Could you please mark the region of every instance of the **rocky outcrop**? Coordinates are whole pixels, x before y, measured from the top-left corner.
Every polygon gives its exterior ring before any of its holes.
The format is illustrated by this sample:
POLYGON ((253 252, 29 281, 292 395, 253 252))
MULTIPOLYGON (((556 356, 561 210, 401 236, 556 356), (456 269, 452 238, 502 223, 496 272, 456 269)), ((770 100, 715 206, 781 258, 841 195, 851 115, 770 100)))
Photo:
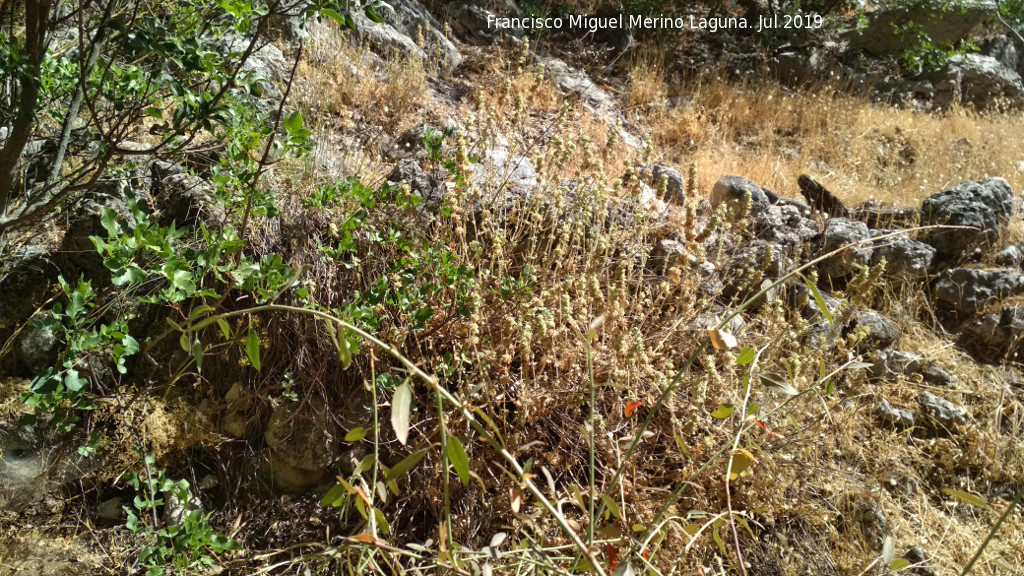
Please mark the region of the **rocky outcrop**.
POLYGON ((840 249, 842 250, 818 264, 819 275, 822 280, 834 282, 839 281, 859 272, 862 267, 869 265, 873 252, 870 240, 871 236, 867 226, 863 223, 841 218, 831 218, 815 243, 815 254, 819 257, 840 249))
POLYGON ((1002 299, 1024 293, 1024 275, 1014 270, 987 270, 959 268, 946 272, 935 284, 935 301, 949 306, 956 312, 962 314, 975 315, 1002 299))
POLYGON ((896 28, 912 22, 938 46, 951 45, 967 37, 980 25, 989 18, 996 8, 994 3, 986 0, 980 1, 973 1, 964 2, 963 9, 935 10, 929 5, 922 3, 919 7, 909 8, 905 5, 883 6, 877 7, 867 13, 867 26, 847 33, 844 38, 849 41, 850 48, 881 56, 897 55, 908 49, 916 38, 910 33, 899 34, 896 28))
POLYGON ((912 282, 927 279, 934 260, 935 249, 929 245, 911 238, 905 234, 892 230, 871 230, 871 236, 878 239, 874 244, 870 262, 872 266, 880 264, 884 258, 886 265, 886 277, 898 282, 912 282))
POLYGON ((1019 103, 1024 93, 1024 84, 1018 72, 1002 64, 995 57, 976 54, 966 54, 952 59, 945 68, 939 71, 926 74, 924 78, 934 86, 945 90, 936 90, 933 96, 936 105, 945 108, 955 103, 964 104, 973 104, 977 109, 982 110, 1001 102, 1019 103))
POLYGON ((543 56, 538 56, 537 60, 539 64, 543 65, 545 74, 555 85, 568 92, 575 94, 613 129, 618 130, 623 143, 632 148, 641 148, 645 145, 639 138, 624 129, 628 122, 620 111, 614 97, 601 88, 586 72, 570 66, 558 58, 543 56))
POLYGON ((728 211, 735 214, 739 213, 746 199, 749 194, 749 207, 750 214, 757 214, 767 209, 770 204, 768 197, 758 185, 743 177, 732 175, 720 177, 714 186, 710 196, 710 201, 713 208, 717 208, 721 205, 726 205, 728 211))
POLYGON ((937 193, 925 200, 922 205, 923 224, 942 225, 976 228, 975 229, 935 230, 928 234, 926 242, 936 248, 936 258, 942 263, 957 261, 968 255, 970 251, 979 246, 992 246, 997 239, 1000 231, 1013 213, 1014 205, 1013 190, 1003 178, 991 178, 986 180, 970 181, 937 193))
POLYGON ((922 411, 928 418, 930 426, 933 432, 943 435, 947 435, 955 431, 957 426, 966 424, 968 413, 966 409, 955 405, 947 399, 937 396, 927 391, 922 391, 918 397, 918 402, 922 411))
POLYGON ((451 70, 459 66, 463 59, 459 49, 445 36, 443 27, 423 5, 413 0, 393 0, 389 2, 392 9, 379 10, 377 14, 385 20, 381 23, 374 22, 357 9, 351 12, 355 21, 357 35, 384 55, 395 52, 407 57, 425 61, 437 62, 445 70, 451 70), (422 46, 416 41, 422 37, 422 46))
POLYGON ((441 16, 451 28, 455 35, 468 44, 479 45, 492 45, 497 43, 503 38, 509 38, 520 39, 525 37, 526 30, 519 27, 500 28, 488 24, 490 18, 504 17, 513 18, 522 16, 521 12, 514 2, 510 1, 496 2, 504 10, 492 11, 472 2, 448 2, 441 8, 441 16))

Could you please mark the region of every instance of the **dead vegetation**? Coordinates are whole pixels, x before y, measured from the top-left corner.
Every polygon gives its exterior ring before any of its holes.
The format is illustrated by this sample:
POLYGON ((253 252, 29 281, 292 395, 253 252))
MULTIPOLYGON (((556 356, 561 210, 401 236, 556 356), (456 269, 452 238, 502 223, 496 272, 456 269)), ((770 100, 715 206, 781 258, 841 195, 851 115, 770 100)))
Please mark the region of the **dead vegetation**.
MULTIPOLYGON (((880 549, 855 516, 856 502, 871 501, 884 511, 899 557, 908 546, 923 545, 939 574, 955 573, 967 563, 1024 476, 1024 412, 1019 385, 1010 383, 1001 368, 980 366, 939 336, 921 289, 879 283, 843 296, 898 318, 910 348, 952 369, 960 379, 955 394, 980 418, 970 429, 948 439, 879 427, 866 398, 876 392, 910 405, 922 384, 899 379, 873 385, 850 363, 860 359, 854 334, 825 350, 808 345, 802 335, 825 317, 806 318, 792 304, 794 285, 745 314, 745 328, 731 331, 740 345, 703 347, 702 318, 730 313, 698 290, 699 272, 684 262, 667 262, 667 275, 651 273, 649 246, 672 226, 690 229, 698 201, 722 174, 739 174, 788 195, 800 173, 813 173, 850 203, 871 198, 914 205, 934 191, 983 175, 1004 175, 1017 190, 1024 184, 1016 165, 1023 122, 1016 116, 959 110, 928 116, 875 105, 824 87, 794 93, 771 83, 734 85, 709 75, 675 95, 655 59, 632 66, 629 102, 639 127, 649 126, 653 150, 631 152, 580 103, 564 101, 539 70, 512 53, 484 54, 473 84, 480 87, 458 111, 423 109, 426 75, 420 64, 398 61, 366 64, 367 52, 342 43, 311 48, 298 101, 320 122, 319 134, 356 133, 345 169, 374 181, 388 171, 383 155, 393 136, 426 116, 456 113, 463 128, 449 144, 452 212, 427 225, 416 210, 382 200, 370 210, 362 229, 407 234, 416 239, 409 246, 360 238, 351 254, 324 256, 357 204, 350 198, 329 209, 299 203, 331 180, 296 164, 280 167, 274 177, 293 186, 281 201, 291 226, 261 226, 258 250, 282 250, 294 266, 309 265, 302 279, 312 299, 332 311, 373 290, 382 277, 395 293, 420 295, 415 308, 433 311, 424 321, 398 301, 360 302, 374 313, 376 334, 479 413, 560 512, 551 515, 460 411, 442 408, 427 383, 414 380, 412 428, 408 444, 396 442, 386 416, 397 383, 412 375, 402 364, 364 342, 349 371, 343 371, 323 321, 268 313, 259 315, 260 370, 239 350, 227 347, 157 397, 102 409, 93 423, 120 452, 141 441, 165 465, 204 467, 221 485, 203 495, 219 526, 247 550, 222 560, 229 573, 383 573, 400 564, 421 572, 568 572, 581 566, 557 519, 591 540, 607 574, 626 561, 661 574, 738 574, 736 548, 744 552, 748 574, 864 574, 876 564, 880 549), (333 480, 302 496, 269 497, 261 470, 269 457, 260 433, 278 404, 316 405, 330 415, 324 437, 349 451, 339 477, 371 493, 388 526, 317 504, 333 480), (631 167, 651 157, 681 167, 696 165, 691 202, 666 222, 648 217, 637 183, 622 182, 631 167), (543 191, 506 203, 502 176, 477 178, 469 158, 500 145, 535 164, 543 191), (390 491, 373 483, 378 468, 360 470, 358 462, 377 448, 387 468, 425 448, 425 458, 390 491), (460 439, 472 476, 462 482, 438 447, 444 436, 460 439), (340 441, 365 420, 375 386, 380 440, 340 441), (945 487, 983 495, 993 509, 976 508, 941 493, 945 487), (781 394, 759 384, 761 373, 781 374, 798 395, 781 394), (240 414, 242 431, 229 441, 223 421, 240 414), (377 529, 371 542, 343 538, 377 529), (598 504, 606 516, 590 514, 592 488, 598 504), (678 105, 654 107, 669 95, 681 99, 678 105)), ((1009 573, 1024 563, 1024 527, 1018 514, 1004 525, 977 574, 1009 573)), ((68 536, 98 544, 108 574, 131 567, 130 542, 88 529, 68 536)), ((726 269, 724 257, 704 253, 693 230, 683 235, 692 254, 726 269)), ((86 510, 109 493, 89 492, 79 504, 86 510)), ((742 238, 743 219, 722 225, 742 238)), ((115 466, 121 473, 139 464, 131 457, 115 466)), ((736 290, 747 295, 761 286, 757 281, 736 290)))

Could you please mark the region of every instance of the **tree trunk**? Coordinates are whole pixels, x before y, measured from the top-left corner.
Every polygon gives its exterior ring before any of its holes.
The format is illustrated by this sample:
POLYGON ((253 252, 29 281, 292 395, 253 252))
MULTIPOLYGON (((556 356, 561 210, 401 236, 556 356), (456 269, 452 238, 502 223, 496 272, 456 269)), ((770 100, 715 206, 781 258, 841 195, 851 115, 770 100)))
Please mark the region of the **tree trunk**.
POLYGON ((20 158, 33 130, 36 108, 39 92, 39 83, 41 63, 46 50, 46 36, 50 7, 50 0, 23 0, 25 17, 25 38, 24 47, 27 63, 19 78, 20 96, 18 100, 18 106, 9 137, 0 153, 0 217, 6 216, 17 169, 20 158))

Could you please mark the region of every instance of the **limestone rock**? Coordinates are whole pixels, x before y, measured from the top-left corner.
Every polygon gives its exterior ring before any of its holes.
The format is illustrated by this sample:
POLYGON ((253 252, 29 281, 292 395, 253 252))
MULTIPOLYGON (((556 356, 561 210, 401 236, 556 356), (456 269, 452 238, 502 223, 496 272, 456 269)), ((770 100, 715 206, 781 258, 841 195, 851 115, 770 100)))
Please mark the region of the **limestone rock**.
POLYGON ((957 340, 959 344, 979 360, 985 362, 1000 362, 1004 360, 1020 360, 1020 343, 1024 335, 1024 307, 1006 307, 998 314, 986 314, 975 319, 963 326, 957 340))
MULTIPOLYGON (((900 282, 911 282, 923 280, 927 278, 935 256, 935 249, 929 245, 911 238, 904 234, 898 234, 876 241, 873 246, 873 250, 870 262, 872 266, 877 265, 884 258, 886 262, 885 277, 900 282)), ((888 235, 894 231, 888 230, 871 230, 872 237, 888 235)))
POLYGON ((955 429, 956 425, 963 425, 967 423, 967 409, 955 405, 950 401, 924 390, 918 397, 918 402, 923 412, 929 416, 934 431, 941 433, 947 433, 955 429))
POLYGON ((845 248, 840 252, 830 257, 818 265, 821 280, 832 281, 841 280, 859 272, 862 267, 869 265, 873 252, 871 244, 867 241, 871 237, 868 228, 864 223, 842 218, 831 218, 822 233, 817 239, 815 245, 815 255, 821 256, 841 248, 845 248))
POLYGON ((937 45, 953 44, 964 38, 991 16, 996 9, 993 2, 986 0, 964 2, 963 10, 935 10, 923 3, 920 7, 908 8, 903 5, 885 6, 874 9, 867 14, 868 22, 866 28, 848 32, 844 36, 849 42, 852 49, 865 51, 880 56, 897 55, 910 47, 911 39, 896 32, 894 27, 913 22, 937 45))
POLYGON ((643 164, 639 166, 640 175, 649 178, 649 184, 657 189, 660 185, 660 181, 664 178, 666 181, 665 195, 664 200, 669 203, 679 206, 684 206, 687 199, 685 193, 686 186, 684 177, 672 167, 653 164, 643 164))
POLYGON ((985 180, 964 182, 952 188, 936 193, 922 203, 923 224, 933 225, 970 226, 979 230, 935 230, 930 232, 926 241, 936 249, 936 259, 945 262, 961 259, 976 246, 989 246, 995 242, 1002 227, 1014 213, 1013 192, 1009 184, 1003 178, 993 178, 985 180))
POLYGON ((389 2, 393 10, 381 10, 377 13, 386 21, 382 23, 374 22, 364 15, 363 11, 358 9, 351 11, 356 24, 356 34, 386 57, 393 50, 407 57, 438 62, 442 68, 449 71, 459 66, 462 62, 463 58, 459 50, 443 33, 443 27, 423 5, 413 0, 393 0, 389 2), (425 45, 421 48, 415 40, 422 35, 425 45))
POLYGON ((876 408, 876 415, 882 424, 898 429, 905 429, 912 428, 915 423, 915 414, 912 410, 894 407, 884 398, 879 398, 876 408))
POLYGON ((736 213, 740 209, 745 197, 749 193, 751 197, 751 203, 750 208, 751 214, 756 214, 768 208, 770 204, 768 197, 758 185, 747 179, 739 176, 728 175, 719 179, 714 186, 710 196, 712 207, 716 208, 723 204, 727 205, 729 211, 736 213))
POLYGON ((935 284, 935 301, 952 307, 956 312, 964 314, 977 314, 1002 299, 1024 293, 1024 275, 1017 271, 1004 269, 986 270, 963 268, 957 268, 947 272, 935 284))
POLYGON ((845 333, 848 333, 866 328, 867 332, 866 336, 856 344, 859 350, 877 350, 887 348, 897 343, 903 335, 896 324, 884 316, 872 310, 859 310, 854 313, 845 333))

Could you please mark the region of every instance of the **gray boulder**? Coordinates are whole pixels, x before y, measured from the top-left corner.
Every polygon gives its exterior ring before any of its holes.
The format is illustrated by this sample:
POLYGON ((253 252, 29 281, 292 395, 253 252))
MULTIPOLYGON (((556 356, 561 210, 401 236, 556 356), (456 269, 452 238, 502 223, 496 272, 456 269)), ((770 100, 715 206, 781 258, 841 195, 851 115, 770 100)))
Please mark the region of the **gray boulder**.
POLYGON ((977 359, 984 362, 1020 361, 1020 343, 1024 335, 1024 307, 1007 307, 997 314, 986 314, 971 321, 962 327, 957 342, 977 359))
POLYGON ((805 245, 820 233, 816 220, 805 217, 803 212, 797 206, 786 204, 774 204, 755 214, 752 219, 751 229, 755 237, 777 245, 784 246, 791 255, 803 254, 805 245))
POLYGON ((898 350, 884 349, 877 352, 871 366, 867 371, 870 377, 877 379, 886 378, 892 378, 911 375, 920 372, 923 360, 921 356, 917 354, 898 350))
POLYGON ((911 409, 893 407, 885 398, 879 398, 875 412, 877 417, 882 424, 898 429, 905 429, 912 428, 915 423, 916 414, 911 409))
MULTIPOLYGON (((978 43, 983 55, 992 57, 1005 67, 1020 74, 1024 73, 1024 44, 1013 32, 989 37, 978 43)), ((1016 33, 1021 33, 1024 29, 1018 28, 1016 33)))
POLYGON ((996 9, 993 2, 968 0, 963 5, 963 9, 936 10, 926 2, 912 8, 897 4, 892 6, 879 5, 867 13, 867 26, 859 30, 852 30, 844 35, 851 49, 864 51, 879 56, 888 56, 897 55, 911 47, 912 35, 897 33, 895 27, 913 22, 937 45, 953 44, 962 39, 969 37, 972 31, 988 19, 996 9))
POLYGON ((936 249, 936 258, 942 263, 961 259, 977 246, 990 246, 997 240, 1002 227, 1014 213, 1014 198, 1012 189, 1005 179, 991 178, 986 180, 964 182, 952 188, 936 193, 922 203, 923 223, 930 225, 942 225, 974 227, 979 230, 935 230, 929 233, 926 241, 936 249))
MULTIPOLYGON (((984 109, 1003 99, 1018 102, 1024 94, 1024 85, 1019 74, 1014 70, 1005 66, 994 57, 977 54, 966 54, 952 59, 945 69, 930 78, 934 85, 954 85, 959 92, 960 101, 965 104, 969 103, 980 109, 984 109)), ((937 105, 947 106, 953 102, 946 102, 941 98, 937 98, 937 105)))
POLYGON ((746 195, 749 194, 751 198, 750 214, 756 214, 767 209, 770 204, 768 197, 758 185, 743 177, 732 175, 728 175, 720 178, 714 186, 710 196, 710 201, 714 209, 723 204, 727 205, 729 211, 734 212, 738 211, 742 204, 746 195))
POLYGON ((867 334, 858 342, 856 349, 863 351, 870 351, 888 348, 896 344, 902 338, 902 333, 896 324, 884 316, 872 310, 859 310, 854 312, 844 334, 849 334, 867 328, 867 334))
POLYGON ((672 167, 653 164, 640 164, 639 169, 640 175, 648 179, 650 185, 658 188, 662 179, 666 181, 665 195, 664 199, 666 202, 680 206, 684 206, 687 199, 685 193, 686 186, 684 177, 672 167))
POLYGON ((499 28, 488 24, 494 22, 493 18, 502 17, 516 17, 522 14, 513 2, 505 2, 505 10, 500 14, 488 10, 474 3, 462 2, 452 2, 445 5, 441 10, 441 16, 448 24, 455 35, 468 44, 483 46, 497 44, 504 36, 518 39, 525 38, 526 30, 520 27, 499 28))
MULTIPOLYGON (((885 276, 898 282, 911 282, 926 279, 933 262, 935 254, 935 249, 929 245, 911 238, 904 234, 898 234, 879 240, 874 243, 870 264, 877 265, 884 258, 886 262, 885 276)), ((877 237, 887 235, 893 232, 889 230, 871 230, 871 237, 877 237)))
POLYGON ((865 223, 842 218, 831 218, 823 231, 815 241, 815 256, 822 256, 841 248, 845 249, 823 261, 818 266, 819 273, 822 280, 834 281, 843 279, 860 271, 862 267, 869 265, 873 254, 873 249, 870 242, 871 235, 865 223))
POLYGON ((918 402, 922 410, 929 418, 933 431, 942 433, 954 430, 956 425, 965 425, 967 421, 967 409, 955 405, 950 401, 923 390, 918 397, 918 402))
POLYGON ((645 145, 641 140, 623 128, 628 122, 619 109, 614 97, 603 89, 585 72, 570 66, 558 58, 542 56, 538 56, 537 60, 544 68, 545 76, 561 89, 578 95, 586 105, 596 112, 612 129, 617 129, 622 142, 632 148, 641 148, 645 145))
POLYGON ((59 272, 57 266, 51 261, 48 247, 41 243, 27 245, 10 255, 6 255, 0 262, 0 342, 6 339, 5 331, 13 328, 30 317, 37 307, 47 299, 52 286, 56 284, 59 272))
POLYGON ((444 70, 451 70, 459 66, 463 59, 458 49, 443 33, 443 27, 423 5, 413 0, 394 0, 389 2, 392 10, 380 10, 376 12, 386 21, 382 23, 374 22, 364 15, 361 10, 353 10, 352 14, 357 26, 356 32, 360 39, 367 42, 384 55, 395 50, 404 56, 421 60, 437 62, 444 70), (415 39, 422 34, 425 46, 421 48, 415 39))
POLYGON ((947 272, 936 282, 934 288, 936 301, 951 306, 954 311, 961 314, 978 314, 986 308, 1002 299, 1024 293, 1024 275, 1017 271, 1004 269, 988 270, 957 268, 947 272))
POLYGON ((1006 246, 997 253, 995 259, 997 265, 1009 267, 1019 267, 1024 261, 1024 249, 1018 244, 1013 244, 1015 245, 1006 246))

